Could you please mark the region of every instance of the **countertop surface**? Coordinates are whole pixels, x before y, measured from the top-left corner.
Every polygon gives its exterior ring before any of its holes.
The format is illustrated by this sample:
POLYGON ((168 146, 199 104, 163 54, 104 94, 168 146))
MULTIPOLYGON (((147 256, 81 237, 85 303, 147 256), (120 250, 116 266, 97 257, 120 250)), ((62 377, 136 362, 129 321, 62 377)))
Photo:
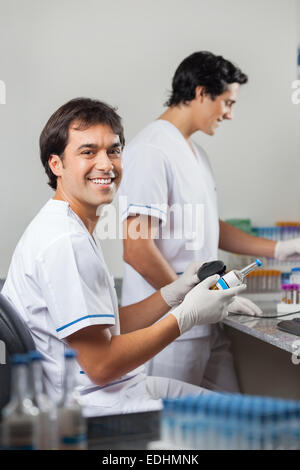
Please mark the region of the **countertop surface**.
POLYGON ((292 314, 282 317, 270 318, 276 315, 276 301, 268 300, 250 299, 260 306, 263 311, 263 316, 268 318, 255 318, 242 315, 230 314, 227 319, 223 321, 223 323, 238 330, 284 350, 290 353, 293 353, 300 348, 300 337, 292 334, 286 333, 277 329, 276 327, 279 322, 285 320, 290 320, 294 318, 300 318, 300 313, 292 314))

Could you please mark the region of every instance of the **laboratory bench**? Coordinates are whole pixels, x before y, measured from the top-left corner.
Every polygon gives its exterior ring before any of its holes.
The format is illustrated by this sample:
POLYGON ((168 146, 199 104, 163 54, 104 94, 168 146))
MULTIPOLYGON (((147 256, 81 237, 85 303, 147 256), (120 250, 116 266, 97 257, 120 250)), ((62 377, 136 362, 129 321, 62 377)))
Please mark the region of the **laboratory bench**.
POLYGON ((260 301, 258 296, 255 301, 261 308, 263 311, 263 317, 271 317, 269 318, 252 318, 249 316, 235 314, 231 314, 223 323, 246 334, 254 337, 260 340, 290 353, 295 353, 295 341, 299 340, 299 347, 300 345, 300 337, 281 331, 277 328, 277 324, 281 321, 300 317, 300 312, 283 317, 272 318, 276 315, 276 301, 260 301))
POLYGON ((295 399, 300 399, 300 337, 278 330, 276 325, 281 321, 300 317, 300 313, 282 317, 270 318, 276 316, 276 306, 280 299, 279 294, 258 295, 247 296, 262 308, 264 318, 253 318, 242 315, 229 315, 223 322, 224 328, 231 341, 231 347, 242 393, 265 395, 276 397, 295 399))
MULTIPOLYGON (((280 331, 276 328, 279 321, 300 317, 300 313, 280 318, 255 318, 239 315, 230 315, 223 323, 225 332, 231 341, 231 347, 241 392, 252 395, 264 395, 281 398, 300 400, 300 337, 280 331), (298 358, 295 365, 292 361, 292 355, 298 351, 298 358)), ((242 294, 247 297, 261 307, 265 316, 272 317, 276 316, 276 305, 281 299, 281 293, 242 294)), ((122 279, 115 279, 115 285, 119 301, 121 296, 122 279)))

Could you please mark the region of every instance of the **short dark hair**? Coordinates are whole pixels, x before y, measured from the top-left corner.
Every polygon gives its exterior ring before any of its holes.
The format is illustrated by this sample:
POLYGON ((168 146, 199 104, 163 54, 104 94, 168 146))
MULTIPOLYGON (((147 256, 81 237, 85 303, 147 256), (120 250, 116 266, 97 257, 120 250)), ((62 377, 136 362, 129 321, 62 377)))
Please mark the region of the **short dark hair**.
POLYGON ((120 116, 116 113, 116 109, 103 102, 87 98, 77 98, 71 100, 59 108, 50 118, 46 124, 40 136, 40 157, 46 173, 49 178, 48 184, 52 189, 57 189, 57 178, 53 173, 49 165, 49 158, 51 154, 58 155, 62 160, 64 151, 67 145, 70 125, 75 121, 79 121, 79 129, 83 130, 91 126, 99 123, 109 125, 114 133, 119 135, 121 146, 124 147, 125 141, 123 128, 120 116))
POLYGON ((200 52, 196 52, 184 59, 178 67, 174 75, 172 82, 172 91, 169 99, 166 103, 166 106, 173 106, 181 103, 186 104, 195 98, 195 90, 197 86, 203 86, 210 97, 213 100, 227 90, 228 85, 233 83, 246 84, 249 78, 238 68, 230 62, 221 56, 217 56, 210 52, 204 51, 200 52))

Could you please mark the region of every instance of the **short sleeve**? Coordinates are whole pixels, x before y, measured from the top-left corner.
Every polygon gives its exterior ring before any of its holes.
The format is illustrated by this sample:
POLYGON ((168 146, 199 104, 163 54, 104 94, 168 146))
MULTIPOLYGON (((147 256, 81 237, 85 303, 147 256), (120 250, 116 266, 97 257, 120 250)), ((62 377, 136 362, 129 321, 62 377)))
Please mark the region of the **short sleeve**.
POLYGON ((97 255, 97 250, 89 239, 88 235, 80 233, 65 234, 49 246, 39 257, 38 262, 39 278, 43 296, 55 327, 58 338, 62 339, 87 326, 102 324, 115 325, 116 321, 111 289, 111 280, 101 257, 97 255))
POLYGON ((133 149, 130 147, 124 151, 124 171, 123 178, 119 192, 119 203, 121 218, 122 222, 130 215, 144 214, 159 218, 165 225, 167 218, 168 196, 168 182, 167 167, 164 155, 159 149, 148 144, 135 146, 133 149))

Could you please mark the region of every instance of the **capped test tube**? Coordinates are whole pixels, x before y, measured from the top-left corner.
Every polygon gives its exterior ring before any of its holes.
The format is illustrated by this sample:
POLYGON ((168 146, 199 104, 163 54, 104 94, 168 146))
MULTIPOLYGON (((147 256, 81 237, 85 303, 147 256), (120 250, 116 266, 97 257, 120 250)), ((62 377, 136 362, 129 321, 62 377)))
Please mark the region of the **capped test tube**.
POLYGON ((292 299, 293 285, 291 284, 287 286, 287 304, 291 304, 292 303, 292 299))
POLYGON ((282 297, 281 302, 283 303, 287 303, 287 288, 290 286, 286 284, 282 284, 281 289, 282 293, 282 297))

